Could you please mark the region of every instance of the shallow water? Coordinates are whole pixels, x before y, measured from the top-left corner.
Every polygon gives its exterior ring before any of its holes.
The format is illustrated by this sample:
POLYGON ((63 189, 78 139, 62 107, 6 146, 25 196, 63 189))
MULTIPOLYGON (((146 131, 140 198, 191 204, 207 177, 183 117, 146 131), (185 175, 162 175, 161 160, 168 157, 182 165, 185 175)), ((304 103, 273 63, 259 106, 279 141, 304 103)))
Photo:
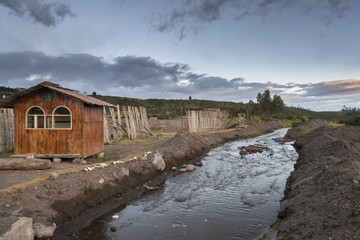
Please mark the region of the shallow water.
POLYGON ((254 138, 232 142, 211 150, 202 160, 204 165, 191 172, 187 172, 175 175, 169 178, 162 189, 148 194, 133 202, 95 220, 86 228, 79 232, 79 236, 83 239, 255 239, 275 221, 279 205, 279 200, 283 197, 286 181, 298 156, 291 144, 279 144, 271 139, 283 137, 288 129, 281 129, 272 133, 254 138), (260 144, 274 150, 256 154, 246 155, 242 160, 238 147, 251 145, 260 144), (115 233, 110 230, 111 226, 117 227, 115 233), (119 219, 113 219, 112 215, 118 215, 119 219))

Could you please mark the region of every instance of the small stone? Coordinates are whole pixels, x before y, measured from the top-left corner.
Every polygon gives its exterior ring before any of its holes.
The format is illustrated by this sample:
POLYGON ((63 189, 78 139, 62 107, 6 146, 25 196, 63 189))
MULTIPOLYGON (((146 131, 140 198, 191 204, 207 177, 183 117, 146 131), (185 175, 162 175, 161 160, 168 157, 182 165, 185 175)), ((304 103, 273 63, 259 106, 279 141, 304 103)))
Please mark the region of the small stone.
POLYGON ((58 178, 59 176, 59 174, 55 172, 52 172, 51 175, 51 179, 53 179, 53 180, 58 178))
POLYGON ((192 171, 196 169, 196 166, 191 164, 187 164, 189 165, 186 165, 186 170, 188 171, 192 171))
POLYGON ((172 171, 176 171, 177 169, 177 167, 173 166, 171 169, 172 171))
POLYGON ((57 164, 61 163, 62 159, 61 161, 61 158, 53 158, 53 163, 57 164))
POLYGON ((72 163, 75 164, 82 164, 85 162, 83 160, 79 158, 74 158, 76 159, 73 159, 72 163))
POLYGON ((35 153, 29 153, 25 154, 25 159, 34 159, 35 157, 35 153))
POLYGON ((33 226, 34 230, 34 234, 36 238, 51 238, 53 235, 56 229, 56 225, 55 224, 48 226, 47 226, 41 223, 35 223, 33 226))
POLYGON ((103 184, 105 180, 104 179, 100 179, 98 182, 101 184, 103 184))
POLYGON ((356 184, 359 184, 358 180, 354 179, 353 178, 353 182, 356 184))
POLYGON ((129 176, 129 169, 122 167, 121 167, 118 173, 120 178, 122 178, 126 176, 129 176))
POLYGON ((119 180, 119 177, 116 173, 112 173, 112 176, 115 178, 113 179, 119 180))
POLYGON ((114 219, 118 219, 120 217, 117 215, 113 215, 112 218, 114 219))
POLYGON ((116 230, 116 227, 114 226, 113 226, 109 229, 113 232, 117 231, 116 230))
POLYGON ((200 161, 199 161, 194 164, 197 166, 203 166, 203 163, 200 161))
POLYGON ((103 158, 104 156, 104 152, 100 152, 98 155, 99 158, 103 158))
POLYGON ((186 172, 187 171, 186 168, 180 168, 179 171, 182 172, 186 172))

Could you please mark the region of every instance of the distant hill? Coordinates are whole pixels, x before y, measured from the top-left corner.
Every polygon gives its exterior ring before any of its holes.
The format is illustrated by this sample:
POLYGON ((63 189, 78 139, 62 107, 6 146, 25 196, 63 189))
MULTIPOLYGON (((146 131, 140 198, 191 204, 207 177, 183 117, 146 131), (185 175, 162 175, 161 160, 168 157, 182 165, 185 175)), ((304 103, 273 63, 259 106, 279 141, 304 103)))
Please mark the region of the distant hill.
POLYGON ((0 99, 3 98, 4 94, 5 96, 9 96, 13 94, 22 90, 24 89, 22 88, 12 88, 1 86, 0 87, 0 99))
MULTIPOLYGON (((116 105, 123 106, 144 106, 147 110, 149 117, 157 117, 160 119, 167 119, 179 117, 186 115, 186 110, 200 110, 210 108, 215 108, 228 111, 231 116, 236 116, 240 113, 245 114, 248 108, 248 103, 222 101, 200 100, 195 99, 189 100, 178 100, 156 99, 142 99, 122 97, 113 96, 91 95, 92 96, 116 105)), ((331 120, 344 121, 360 114, 359 112, 353 111, 331 111, 317 112, 298 107, 292 107, 286 106, 283 113, 281 114, 281 118, 301 117, 314 118, 326 120, 331 120)), ((24 89, 22 88, 12 88, 0 86, 0 97, 2 98, 3 95, 8 96, 24 89)))
POLYGON ((195 99, 189 100, 177 100, 155 99, 147 99, 145 100, 133 98, 118 97, 112 96, 93 95, 93 97, 106 101, 115 105, 124 106, 144 106, 147 110, 149 117, 158 117, 161 119, 167 119, 174 118, 186 115, 186 110, 200 110, 210 108, 215 108, 223 110, 227 110, 232 116, 237 116, 238 113, 246 113, 246 104, 242 103, 229 102, 223 101, 199 100, 195 99))

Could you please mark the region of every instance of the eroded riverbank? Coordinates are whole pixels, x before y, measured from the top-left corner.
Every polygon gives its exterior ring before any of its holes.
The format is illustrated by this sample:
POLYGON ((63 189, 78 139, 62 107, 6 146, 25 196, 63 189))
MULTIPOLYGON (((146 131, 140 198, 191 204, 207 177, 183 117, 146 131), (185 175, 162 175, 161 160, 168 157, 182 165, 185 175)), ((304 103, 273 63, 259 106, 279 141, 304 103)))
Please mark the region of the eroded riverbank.
POLYGON ((360 128, 347 126, 339 127, 331 127, 317 121, 309 122, 299 126, 294 137, 296 141, 295 146, 299 154, 299 158, 292 173, 287 182, 284 201, 282 205, 281 211, 278 216, 280 220, 272 227, 278 231, 277 235, 277 239, 359 239, 360 233, 360 160, 360 128), (314 130, 309 132, 309 128, 314 130))
MULTIPOLYGON (((53 180, 48 178, 39 182, 34 186, 21 192, 12 192, 8 195, 4 190, 0 197, 1 202, 0 209, 1 217, 0 221, 8 223, 10 219, 16 219, 19 217, 24 217, 33 218, 34 223, 39 223, 51 227, 55 224, 61 229, 62 225, 70 220, 79 216, 88 210, 115 197, 118 204, 125 203, 137 198, 144 192, 143 185, 156 177, 159 179, 166 178, 166 173, 159 171, 152 166, 150 158, 139 156, 123 163, 114 165, 110 164, 105 168, 99 168, 93 171, 88 172, 80 171, 70 171, 53 180), (129 176, 123 175, 124 170, 129 172, 129 176)), ((194 161, 199 157, 201 157, 212 148, 234 140, 251 137, 267 133, 279 127, 285 123, 289 123, 289 121, 265 123, 256 125, 230 132, 216 133, 204 135, 187 133, 183 134, 179 134, 174 138, 170 140, 157 149, 162 155, 165 162, 167 171, 173 166, 179 166, 184 163, 194 161)), ((2 234, 10 229, 8 225, 1 224, 0 233, 2 234)))

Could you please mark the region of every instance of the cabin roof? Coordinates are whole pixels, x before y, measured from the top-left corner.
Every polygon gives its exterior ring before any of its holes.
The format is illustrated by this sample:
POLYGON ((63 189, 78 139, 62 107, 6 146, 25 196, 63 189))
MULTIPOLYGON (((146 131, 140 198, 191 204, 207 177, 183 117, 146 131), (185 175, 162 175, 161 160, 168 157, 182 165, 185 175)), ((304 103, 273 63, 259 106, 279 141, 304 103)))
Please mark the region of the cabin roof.
POLYGON ((69 96, 77 99, 85 103, 90 105, 103 106, 115 107, 114 105, 93 97, 89 96, 86 95, 74 90, 62 88, 59 84, 57 84, 50 82, 46 81, 41 83, 37 85, 16 93, 4 99, 0 100, 0 107, 8 107, 12 105, 14 101, 27 95, 40 90, 43 89, 50 89, 56 92, 58 92, 69 96))

